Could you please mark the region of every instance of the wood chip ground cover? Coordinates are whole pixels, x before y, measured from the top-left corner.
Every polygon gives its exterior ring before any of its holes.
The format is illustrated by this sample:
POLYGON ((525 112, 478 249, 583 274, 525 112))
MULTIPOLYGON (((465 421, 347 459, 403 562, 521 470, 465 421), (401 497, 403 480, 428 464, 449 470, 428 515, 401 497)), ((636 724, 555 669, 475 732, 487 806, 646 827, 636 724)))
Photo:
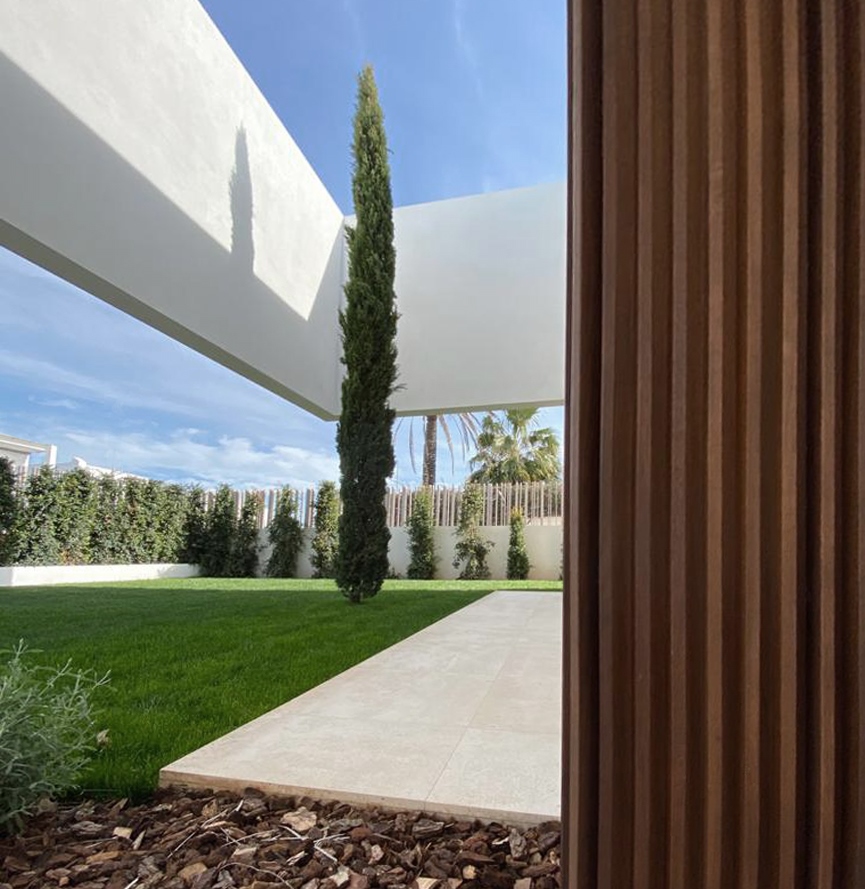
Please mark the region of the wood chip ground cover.
POLYGON ((0 838, 0 889, 219 889, 272 889, 279 886, 302 889, 558 889, 562 885, 559 868, 560 824, 552 821, 524 830, 476 821, 437 820, 416 812, 391 812, 301 798, 276 798, 249 791, 242 795, 172 790, 158 792, 147 804, 131 805, 126 800, 60 805, 33 818, 17 837, 0 838))

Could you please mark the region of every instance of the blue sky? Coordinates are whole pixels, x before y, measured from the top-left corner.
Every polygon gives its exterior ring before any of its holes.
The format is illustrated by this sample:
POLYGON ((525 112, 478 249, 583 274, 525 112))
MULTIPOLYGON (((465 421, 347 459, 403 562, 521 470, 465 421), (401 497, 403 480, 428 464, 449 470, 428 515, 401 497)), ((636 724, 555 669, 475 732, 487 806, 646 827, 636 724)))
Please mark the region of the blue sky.
MULTIPOLYGON (((342 209, 351 213, 350 140, 357 70, 369 61, 375 68, 391 152, 394 201, 399 205, 560 180, 565 177, 566 67, 565 3, 546 0, 531 4, 514 0, 216 0, 204 0, 205 7, 342 209)), ((320 420, 12 254, 0 249, 0 432, 57 444, 61 462, 78 455, 88 462, 158 478, 242 486, 303 485, 338 476, 334 425, 320 420)), ((408 419, 397 434, 397 484, 417 482, 408 454, 408 419)), ((439 482, 460 482, 467 471, 458 450, 453 473, 445 442, 441 442, 439 482)), ((562 409, 542 410, 540 420, 562 432, 562 409)))

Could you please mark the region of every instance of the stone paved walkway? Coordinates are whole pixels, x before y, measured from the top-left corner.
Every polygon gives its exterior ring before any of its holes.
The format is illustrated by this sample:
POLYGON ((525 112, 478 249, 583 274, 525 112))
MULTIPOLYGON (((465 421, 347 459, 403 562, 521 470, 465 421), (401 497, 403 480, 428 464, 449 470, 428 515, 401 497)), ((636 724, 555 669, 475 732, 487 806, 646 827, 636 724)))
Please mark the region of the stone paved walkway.
POLYGON ((272 792, 461 815, 525 824, 560 817, 561 593, 502 591, 489 595, 227 735, 163 768, 159 783, 239 790, 251 786, 272 792))

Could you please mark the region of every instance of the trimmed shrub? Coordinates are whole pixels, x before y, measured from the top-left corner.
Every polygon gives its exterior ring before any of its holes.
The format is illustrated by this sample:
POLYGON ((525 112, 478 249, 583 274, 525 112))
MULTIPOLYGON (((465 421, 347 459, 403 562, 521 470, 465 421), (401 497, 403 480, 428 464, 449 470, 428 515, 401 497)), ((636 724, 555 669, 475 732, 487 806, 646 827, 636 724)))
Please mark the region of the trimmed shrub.
POLYGON ((516 508, 511 511, 509 545, 507 557, 507 579, 523 580, 528 578, 530 566, 525 538, 525 521, 520 510, 516 508))
POLYGON ((122 521, 123 512, 121 508, 124 495, 122 483, 112 476, 106 476, 97 480, 95 487, 96 508, 90 535, 90 559, 93 564, 114 564, 128 561, 126 555, 127 545, 125 527, 122 521))
POLYGON ((184 519, 183 546, 181 553, 181 560, 191 564, 201 564, 207 545, 207 518, 205 510, 205 500, 203 488, 195 486, 187 491, 187 506, 184 519))
POLYGON ((161 519, 167 500, 165 491, 166 486, 154 480, 147 480, 142 483, 141 517, 144 523, 141 529, 140 552, 140 562, 147 562, 156 561, 155 556, 160 546, 161 519))
POLYGON ((186 533, 189 496, 183 486, 132 478, 122 480, 109 476, 95 478, 81 468, 57 475, 50 468, 43 468, 28 479, 18 500, 16 561, 20 564, 99 564, 173 562, 180 560, 187 548, 186 533))
MULTIPOLYGON (((244 545, 237 542, 238 525, 233 491, 225 485, 219 489, 214 509, 207 513, 202 488, 136 478, 94 477, 81 468, 62 474, 44 466, 29 477, 20 490, 15 484, 14 469, 0 460, 0 563, 32 565, 162 563, 184 561, 202 566, 202 573, 214 576, 248 576, 253 559, 251 530, 244 545)), ((257 530, 260 498, 256 501, 254 521, 257 530)))
POLYGON ((186 545, 186 516, 190 503, 188 491, 182 485, 154 483, 162 488, 161 509, 155 517, 155 525, 157 531, 152 562, 178 562, 182 560, 186 545))
POLYGON ((484 505, 484 497, 482 487, 471 484, 465 486, 461 496, 458 525, 455 533, 457 538, 453 568, 462 568, 458 579, 490 579, 490 570, 486 561, 487 556, 493 546, 493 542, 482 537, 480 529, 484 505))
POLYGON ((16 474, 14 466, 8 458, 0 457, 0 566, 10 565, 14 561, 17 550, 17 518, 18 508, 16 496, 16 474))
POLYGON ((91 671, 73 671, 69 663, 59 669, 29 665, 23 658, 28 652, 22 641, 16 648, 0 653, 10 657, 0 668, 0 761, 3 765, 3 777, 0 783, 0 833, 17 830, 41 798, 57 796, 75 787, 77 779, 97 748, 97 737, 92 700, 93 692, 108 682, 108 676, 100 678, 91 671))
POLYGON ((273 577, 296 577, 297 561, 303 542, 303 531, 296 516, 297 506, 295 495, 291 488, 286 486, 280 493, 274 517, 268 528, 268 538, 273 548, 266 567, 267 575, 273 577))
POLYGON ((236 513, 236 506, 233 493, 227 485, 222 485, 218 488, 213 506, 207 514, 205 544, 202 554, 200 565, 201 574, 205 576, 220 577, 231 576, 234 539, 237 524, 236 513))
POLYGON ((54 534, 60 548, 62 564, 85 564, 89 562, 91 532, 95 517, 97 504, 97 495, 95 479, 83 469, 77 468, 58 476, 54 534))
POLYGON ((314 578, 330 578, 334 577, 339 540, 339 519, 340 503, 338 491, 335 483, 330 480, 321 483, 316 495, 314 510, 314 534, 311 545, 311 561, 314 578))
POLYGON ((61 547, 55 533, 56 517, 58 510, 58 478, 49 467, 42 467, 27 479, 19 504, 17 535, 18 550, 15 562, 26 565, 55 565, 62 564, 61 547))
POLYGON ((429 488, 423 488, 418 491, 413 500, 412 511, 408 523, 410 562, 407 573, 409 579, 430 579, 434 577, 437 560, 435 552, 433 532, 432 496, 429 488))
POLYGON ((121 517, 121 522, 124 526, 126 543, 125 547, 126 557, 125 561, 132 563, 147 563, 147 543, 152 512, 148 502, 144 480, 134 478, 124 479, 123 487, 124 493, 123 503, 120 507, 121 517))
POLYGON ((232 555, 229 571, 231 577, 255 577, 258 571, 259 555, 260 546, 258 541, 259 523, 259 517, 262 501, 260 495, 256 493, 250 493, 245 497, 241 510, 240 516, 237 522, 232 543, 232 555))

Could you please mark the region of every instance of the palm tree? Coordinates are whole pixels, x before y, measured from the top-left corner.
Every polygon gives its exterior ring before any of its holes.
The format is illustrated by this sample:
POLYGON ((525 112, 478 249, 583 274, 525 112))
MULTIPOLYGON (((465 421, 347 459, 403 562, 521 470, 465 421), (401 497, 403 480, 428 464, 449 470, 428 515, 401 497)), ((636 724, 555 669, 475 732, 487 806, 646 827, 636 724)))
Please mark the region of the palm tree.
POLYGON ((559 479, 561 470, 558 439, 552 427, 537 428, 536 409, 524 408, 507 410, 501 416, 491 413, 484 417, 477 439, 477 454, 469 461, 474 468, 469 478, 470 483, 510 483, 559 479))
MULTIPOLYGON (((422 465, 422 485, 435 485, 437 473, 437 458, 438 432, 440 427, 451 455, 452 467, 454 463, 454 436, 452 432, 452 423, 458 436, 464 458, 469 448, 477 447, 480 424, 476 415, 472 413, 458 413, 449 415, 430 414, 423 418, 424 439, 422 465)), ((416 473, 414 438, 414 425, 410 422, 409 431, 409 451, 412 468, 416 473)))

